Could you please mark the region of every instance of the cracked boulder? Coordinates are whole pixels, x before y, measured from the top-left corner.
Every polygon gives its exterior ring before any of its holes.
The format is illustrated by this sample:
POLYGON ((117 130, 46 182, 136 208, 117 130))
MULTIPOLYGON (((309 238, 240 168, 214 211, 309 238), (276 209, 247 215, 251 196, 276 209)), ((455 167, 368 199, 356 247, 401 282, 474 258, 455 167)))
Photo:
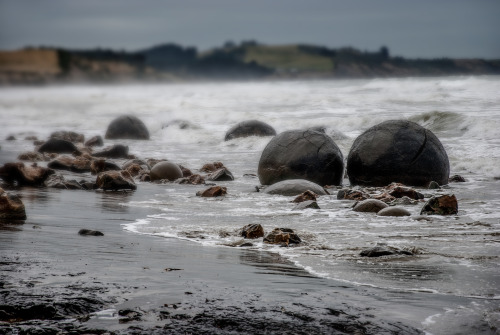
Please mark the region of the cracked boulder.
POLYGON ((402 120, 389 120, 370 128, 360 135, 354 142, 349 153, 347 161, 347 172, 351 185, 376 186, 384 186, 394 182, 415 186, 427 186, 432 180, 441 185, 447 184, 450 170, 448 156, 443 146, 437 137, 430 131, 413 122, 402 120))
POLYGON ((248 121, 243 121, 235 125, 227 131, 225 137, 225 141, 231 140, 235 138, 254 136, 275 136, 276 132, 274 128, 267 124, 261 121, 255 120, 246 120, 248 121))
POLYGON ((124 139, 145 140, 149 140, 150 136, 147 128, 141 120, 135 116, 131 115, 123 115, 113 120, 109 125, 106 132, 105 137, 107 139, 124 139))
POLYGON ((343 156, 340 150, 335 143, 330 137, 323 133, 312 130, 292 130, 281 133, 273 138, 268 144, 264 150, 259 161, 258 172, 259 179, 262 185, 270 185, 284 180, 295 179, 303 179, 308 180, 320 185, 340 185, 342 181, 344 169, 343 156))

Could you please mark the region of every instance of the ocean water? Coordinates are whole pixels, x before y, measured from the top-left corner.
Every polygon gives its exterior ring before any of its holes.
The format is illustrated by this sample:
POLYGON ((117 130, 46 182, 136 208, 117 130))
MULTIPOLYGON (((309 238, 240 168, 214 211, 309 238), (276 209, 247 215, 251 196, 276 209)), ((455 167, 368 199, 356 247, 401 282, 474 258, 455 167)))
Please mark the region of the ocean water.
MULTIPOLYGON (((444 297, 441 313, 420 313, 414 317, 422 329, 431 334, 441 334, 455 321, 458 329, 474 331, 479 324, 491 325, 490 330, 500 325, 500 76, 480 77, 417 78, 322 81, 160 84, 92 86, 54 86, 38 88, 2 88, 0 92, 0 164, 13 159, 5 153, 33 150, 32 142, 22 139, 32 134, 43 140, 54 130, 69 130, 82 133, 87 137, 104 134, 108 123, 119 114, 135 114, 144 121, 151 133, 151 141, 106 141, 106 145, 121 143, 129 145, 131 153, 141 158, 165 158, 189 168, 194 172, 207 162, 221 161, 235 176, 235 181, 218 183, 228 188, 228 195, 223 198, 206 199, 195 196, 196 192, 206 187, 174 184, 159 185, 148 201, 125 201, 118 205, 133 208, 151 208, 152 214, 122 228, 128 232, 195 241, 202 248, 225 248, 240 242, 237 231, 248 223, 260 223, 267 232, 276 227, 293 228, 304 241, 299 247, 285 248, 267 245, 258 239, 250 249, 278 253, 313 274, 354 286, 380 290, 388 295, 402 294, 411 301, 411 294, 427 294, 434 300, 444 297), (320 210, 291 211, 293 197, 267 195, 254 191, 260 180, 256 177, 259 158, 270 138, 252 137, 223 142, 225 132, 237 122, 256 118, 270 124, 279 132, 322 125, 339 146, 345 159, 354 139, 369 127, 389 119, 409 119, 429 129, 442 141, 450 159, 451 175, 460 173, 468 182, 452 184, 440 191, 418 189, 428 196, 441 193, 456 194, 459 204, 459 214, 455 216, 430 216, 428 220, 417 220, 422 204, 406 207, 414 216, 401 218, 380 217, 351 211, 352 201, 336 200, 336 195, 319 197, 320 210), (378 243, 413 251, 416 256, 371 258, 360 258, 359 252, 378 243), (177 120, 188 121, 189 127, 180 127, 177 120), (18 141, 3 141, 9 135, 14 135, 18 141)), ((344 186, 349 186, 349 180, 343 179, 344 186)))

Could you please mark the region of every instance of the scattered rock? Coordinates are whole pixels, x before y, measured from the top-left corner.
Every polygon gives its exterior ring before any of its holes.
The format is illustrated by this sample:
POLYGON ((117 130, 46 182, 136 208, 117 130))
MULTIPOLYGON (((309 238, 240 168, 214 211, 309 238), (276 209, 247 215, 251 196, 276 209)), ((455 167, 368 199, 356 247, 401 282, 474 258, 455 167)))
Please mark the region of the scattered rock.
POLYGON ((215 171, 224 167, 223 163, 221 162, 212 162, 214 163, 210 163, 204 164, 200 170, 200 172, 210 173, 215 171))
POLYGON ((55 159, 49 162, 47 166, 50 168, 58 170, 65 170, 72 171, 78 173, 85 173, 91 171, 91 160, 81 156, 75 158, 68 156, 60 156, 55 159))
POLYGON ((293 179, 281 181, 270 186, 265 189, 263 193, 272 194, 277 194, 285 196, 296 196, 307 191, 311 191, 318 195, 327 195, 328 193, 321 186, 314 183, 310 181, 302 179, 293 179))
POLYGON ((115 145, 103 149, 102 151, 91 154, 95 157, 116 158, 122 158, 126 159, 129 158, 129 147, 124 145, 119 144, 115 144, 115 145))
POLYGON ((104 144, 103 138, 99 135, 95 136, 94 136, 85 142, 85 146, 90 147, 103 146, 104 144))
POLYGON ((433 196, 426 202, 421 211, 420 214, 435 215, 450 215, 458 213, 458 203, 455 195, 444 195, 440 196, 433 196))
POLYGON ((376 214, 379 216, 393 216, 397 217, 402 216, 410 216, 411 214, 409 211, 404 208, 398 206, 395 206, 391 207, 387 207, 383 209, 382 209, 376 214))
POLYGON ((190 184, 194 185, 203 184, 205 183, 204 177, 198 174, 195 174, 188 177, 181 178, 176 180, 176 183, 183 184, 190 184))
POLYGON ((293 230, 288 228, 276 228, 264 237, 264 243, 273 244, 279 244, 284 246, 288 246, 290 244, 298 244, 302 242, 299 236, 295 234, 293 230))
POLYGON ((189 169, 181 165, 179 165, 180 170, 181 169, 183 177, 188 177, 192 175, 193 175, 192 171, 189 169))
POLYGON ((449 178, 449 182, 466 182, 466 179, 459 175, 454 175, 449 178))
POLYGON ((360 256, 367 257, 377 257, 391 255, 413 255, 413 253, 409 251, 403 250, 401 250, 397 248, 391 247, 384 245, 379 245, 374 247, 366 249, 362 251, 361 250, 360 256))
POLYGON ((244 238, 253 239, 259 238, 264 236, 264 231, 263 227, 259 224, 248 224, 242 228, 240 235, 244 237, 244 238))
POLYGON ((60 139, 50 138, 49 140, 44 143, 38 148, 38 152, 45 153, 43 152, 52 153, 60 153, 58 154, 67 153, 71 154, 74 153, 80 153, 80 152, 76 146, 71 142, 64 140, 60 139))
POLYGON ((9 141, 15 141, 16 139, 16 137, 12 135, 9 136, 4 140, 9 141))
POLYGON ((313 209, 320 209, 320 208, 316 201, 312 200, 306 200, 308 201, 304 201, 297 204, 292 210, 296 210, 313 209))
POLYGON ((227 194, 227 188, 225 187, 218 186, 214 186, 202 191, 200 191, 196 193, 197 196, 206 197, 214 197, 223 196, 227 194))
POLYGON ((337 199, 340 200, 345 200, 343 199, 360 201, 365 200, 371 198, 369 197, 371 196, 364 192, 359 190, 347 189, 342 189, 338 191, 337 195, 337 199))
POLYGON ((49 138, 57 139, 62 140, 68 141, 74 143, 83 143, 84 141, 84 136, 83 134, 79 134, 75 132, 69 131, 56 131, 51 134, 49 138))
POLYGON ((354 211, 359 212, 372 212, 377 213, 381 210, 388 207, 386 203, 376 199, 368 199, 359 202, 354 205, 353 209, 354 211))
POLYGON ((80 229, 78 233, 79 235, 88 236, 104 236, 104 234, 102 232, 94 230, 84 229, 80 229))
POLYGON ((30 166, 25 166, 25 164, 21 162, 17 163, 6 163, 4 166, 0 167, 0 176, 5 182, 13 184, 16 183, 20 186, 41 186, 44 182, 50 175, 55 173, 55 170, 37 166, 35 162, 30 166))
POLYGON ((99 160, 94 160, 91 162, 90 169, 91 173, 94 175, 107 171, 120 171, 121 169, 119 166, 114 163, 107 161, 103 159, 97 159, 99 160))
POLYGON ((445 150, 438 138, 430 131, 411 121, 399 120, 389 120, 368 129, 355 140, 348 155, 347 164, 347 172, 351 185, 380 186, 387 185, 392 182, 399 182, 407 185, 422 186, 428 185, 429 181, 435 181, 442 185, 448 183, 449 169, 449 161, 445 150))
POLYGON ((298 203, 311 200, 316 201, 318 195, 315 193, 309 190, 307 190, 295 198, 292 202, 297 203, 298 203))
POLYGON ((150 137, 149 132, 145 125, 140 119, 135 116, 129 115, 125 115, 117 118, 112 121, 109 125, 106 132, 105 137, 107 139, 128 139, 145 140, 149 140, 150 137))
POLYGON ((177 127, 177 128, 182 130, 189 129, 199 129, 199 127, 189 121, 185 120, 177 119, 168 122, 162 125, 162 129, 170 127, 177 127))
POLYGON ((207 176, 207 180, 214 181, 230 181, 234 180, 234 176, 232 174, 227 168, 223 167, 213 172, 207 176))
POLYGON ((118 310, 118 315, 122 317, 119 319, 119 323, 127 323, 133 321, 141 321, 142 319, 142 313, 129 309, 118 310))
POLYGON ((165 180, 173 181, 179 178, 183 177, 182 171, 178 165, 174 163, 167 161, 163 161, 154 165, 150 171, 150 175, 151 181, 167 179, 165 180))
POLYGON ((114 191, 127 189, 134 190, 137 188, 130 174, 126 171, 110 171, 102 172, 98 175, 95 183, 97 188, 105 190, 114 190, 114 191))
POLYGON ((419 199, 423 199, 424 195, 423 194, 418 192, 410 187, 408 187, 398 184, 392 184, 388 186, 388 194, 396 198, 400 198, 404 196, 406 196, 412 199, 418 200, 419 199))
POLYGON ((235 125, 229 129, 226 133, 225 137, 225 141, 231 140, 235 138, 247 137, 252 136, 275 136, 276 132, 273 127, 261 121, 255 120, 246 120, 248 121, 243 121, 235 125))
POLYGON ((0 222, 24 221, 27 218, 24 205, 21 199, 16 195, 10 194, 6 192, 0 187, 0 222))
POLYGON ((72 180, 66 181, 64 177, 60 175, 50 175, 44 183, 45 186, 50 188, 65 189, 84 189, 84 188, 78 181, 74 180, 72 180))
POLYGON ((321 185, 340 185, 342 181, 344 171, 343 156, 340 150, 332 139, 326 134, 311 130, 293 130, 283 132, 276 136, 268 143, 261 156, 258 167, 258 174, 261 184, 266 185, 271 185, 280 181, 291 179, 305 179, 321 185))

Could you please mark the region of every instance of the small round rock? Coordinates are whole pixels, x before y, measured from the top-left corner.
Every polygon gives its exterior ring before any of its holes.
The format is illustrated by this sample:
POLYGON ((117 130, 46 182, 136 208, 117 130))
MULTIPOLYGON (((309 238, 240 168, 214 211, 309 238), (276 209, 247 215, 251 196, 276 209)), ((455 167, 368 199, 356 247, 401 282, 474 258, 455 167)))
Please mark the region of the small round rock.
POLYGON ((156 164, 154 166, 151 170, 150 175, 151 181, 166 179, 172 181, 183 177, 182 171, 178 165, 169 161, 164 161, 156 164))

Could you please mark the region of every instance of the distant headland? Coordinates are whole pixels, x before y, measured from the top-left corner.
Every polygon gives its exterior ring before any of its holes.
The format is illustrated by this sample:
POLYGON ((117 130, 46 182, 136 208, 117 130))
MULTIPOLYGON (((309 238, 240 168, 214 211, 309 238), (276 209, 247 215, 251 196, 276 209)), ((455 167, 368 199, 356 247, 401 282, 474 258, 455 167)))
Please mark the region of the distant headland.
POLYGON ((261 44, 255 41, 245 41, 238 44, 229 42, 220 47, 201 52, 192 47, 186 47, 176 44, 164 44, 133 52, 105 49, 73 50, 54 47, 30 47, 14 51, 0 51, 0 85, 61 83, 68 82, 179 81, 224 79, 282 79, 357 78, 423 76, 500 74, 500 60, 438 58, 440 59, 413 59, 391 56, 388 48, 384 46, 376 51, 363 51, 350 47, 336 49, 306 44, 276 45, 261 44))

